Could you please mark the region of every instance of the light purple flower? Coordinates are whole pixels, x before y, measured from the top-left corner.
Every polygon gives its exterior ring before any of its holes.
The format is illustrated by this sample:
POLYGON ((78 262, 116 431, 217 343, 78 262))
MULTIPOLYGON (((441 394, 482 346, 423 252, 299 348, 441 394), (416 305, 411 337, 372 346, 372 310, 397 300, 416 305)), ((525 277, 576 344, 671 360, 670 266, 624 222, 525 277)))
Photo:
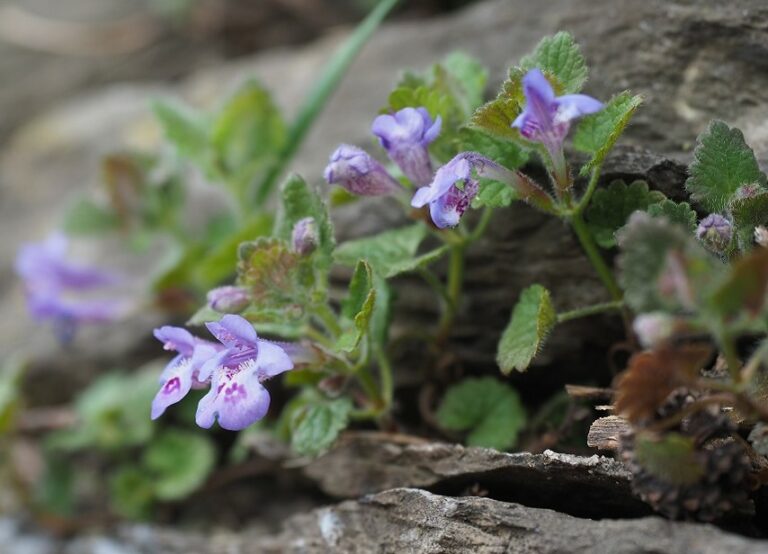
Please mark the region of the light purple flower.
POLYGON ((319 240, 318 230, 315 220, 311 217, 300 219, 294 226, 292 232, 292 238, 291 242, 293 251, 303 256, 311 254, 317 247, 319 240))
POLYGON ((331 156, 329 165, 325 168, 324 177, 329 184, 339 184, 353 194, 365 196, 381 196, 394 194, 403 190, 399 183, 390 175, 382 165, 363 150, 354 146, 342 144, 334 152, 331 156))
POLYGON ((519 128, 521 135, 527 139, 543 144, 554 157, 561 150, 563 142, 573 120, 582 116, 594 113, 603 108, 603 103, 589 96, 581 94, 570 94, 557 97, 552 87, 540 69, 534 68, 527 72, 523 79, 523 90, 526 100, 524 111, 512 122, 512 127, 519 128))
POLYGON ((472 176, 473 170, 477 176, 502 182, 512 187, 523 201, 527 201, 542 209, 551 209, 552 199, 532 181, 520 172, 510 170, 475 152, 462 152, 438 169, 431 184, 416 191, 411 202, 412 207, 419 208, 429 204, 431 217, 437 228, 455 227, 478 191, 479 184, 472 176), (461 188, 456 184, 461 182, 461 188))
POLYGON ((208 304, 212 309, 221 313, 237 313, 242 311, 251 301, 250 295, 247 288, 235 286, 223 286, 210 290, 207 294, 207 300, 208 304))
POLYGON ((156 419, 162 415, 168 406, 178 402, 187 395, 191 388, 205 388, 207 379, 200 379, 200 368, 224 348, 221 345, 195 337, 185 329, 171 326, 164 326, 154 330, 155 337, 163 343, 165 349, 179 352, 168 364, 160 376, 161 387, 153 400, 151 410, 151 419, 156 419))
POLYGON ((78 324, 113 321, 125 315, 129 307, 125 300, 115 298, 112 288, 123 280, 118 276, 101 269, 78 264, 68 259, 68 241, 64 235, 55 232, 42 242, 25 244, 20 248, 15 261, 15 270, 23 280, 28 309, 32 317, 38 321, 52 321, 59 337, 64 341, 70 340, 78 324))
POLYGON ((242 430, 266 415, 270 402, 269 394, 262 384, 266 380, 293 368, 294 364, 284 349, 278 344, 259 339, 252 325, 242 317, 235 315, 226 315, 217 323, 206 324, 210 332, 224 345, 224 349, 202 366, 198 378, 202 380, 211 377, 211 390, 199 403, 196 418, 197 425, 209 429, 217 419, 222 428, 230 430, 242 430))
POLYGON ((426 109, 422 107, 416 108, 408 107, 398 111, 392 115, 386 114, 376 117, 372 125, 372 131, 379 139, 382 146, 386 149, 390 159, 396 163, 407 177, 418 186, 425 186, 431 182, 433 174, 432 164, 429 157, 428 145, 436 139, 439 134, 441 126, 441 119, 439 115, 434 122, 426 109))
POLYGON ((724 252, 730 244, 733 236, 733 226, 731 222, 720 214, 713 213, 707 216, 700 222, 695 235, 709 248, 715 252, 720 253, 724 252))

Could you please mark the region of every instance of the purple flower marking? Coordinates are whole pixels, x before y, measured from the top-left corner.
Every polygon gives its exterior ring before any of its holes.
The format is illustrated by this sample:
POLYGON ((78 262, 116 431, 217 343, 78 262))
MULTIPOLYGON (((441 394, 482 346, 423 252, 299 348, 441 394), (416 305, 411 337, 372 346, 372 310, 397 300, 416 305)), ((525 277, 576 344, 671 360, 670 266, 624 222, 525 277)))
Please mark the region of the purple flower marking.
POLYGON ((126 314, 128 307, 126 301, 108 297, 94 297, 95 293, 108 294, 110 287, 121 282, 121 278, 101 269, 77 264, 67 259, 68 241, 64 235, 55 232, 42 242, 25 244, 20 249, 15 260, 15 271, 23 279, 28 309, 33 318, 39 321, 52 321, 62 341, 70 339, 78 324, 87 323, 113 321, 126 314))
POLYGON ((603 103, 589 96, 581 94, 572 94, 556 97, 553 88, 539 68, 533 68, 523 77, 523 90, 526 100, 526 104, 524 109, 510 126, 519 128, 522 136, 532 141, 542 143, 554 157, 559 151, 568 132, 572 121, 582 116, 594 113, 603 108, 603 103))
POLYGON ((703 242, 707 247, 716 252, 723 252, 730 245, 733 234, 733 226, 731 222, 720 214, 712 213, 701 220, 696 231, 697 238, 703 242))
POLYGON ((422 107, 416 108, 408 107, 398 111, 392 115, 386 114, 376 117, 372 125, 372 131, 379 139, 382 146, 386 149, 389 156, 412 182, 418 186, 424 186, 430 183, 433 175, 433 170, 428 151, 428 145, 436 139, 441 129, 441 119, 439 115, 434 122, 426 109, 422 107))
POLYGON ((294 364, 284 349, 277 344, 260 339, 250 323, 240 316, 226 315, 219 322, 206 324, 211 333, 226 347, 203 365, 199 374, 200 379, 211 377, 211 390, 199 403, 196 417, 197 425, 209 429, 217 419, 222 428, 230 430, 242 430, 265 416, 270 402, 269 394, 262 384, 266 380, 293 368, 294 364))
POLYGON ((183 328, 168 326, 164 326, 154 330, 154 336, 164 344, 164 349, 179 352, 165 368, 160 377, 161 387, 152 402, 151 416, 153 420, 161 416, 168 407, 184 398, 191 388, 204 388, 207 380, 200 379, 200 370, 203 365, 212 358, 222 349, 221 345, 195 337, 183 328))
POLYGON ((325 168, 324 177, 329 184, 339 184, 353 194, 365 196, 379 196, 395 194, 401 191, 402 187, 386 170, 382 165, 363 150, 354 146, 342 144, 334 152, 331 156, 329 165, 325 168))

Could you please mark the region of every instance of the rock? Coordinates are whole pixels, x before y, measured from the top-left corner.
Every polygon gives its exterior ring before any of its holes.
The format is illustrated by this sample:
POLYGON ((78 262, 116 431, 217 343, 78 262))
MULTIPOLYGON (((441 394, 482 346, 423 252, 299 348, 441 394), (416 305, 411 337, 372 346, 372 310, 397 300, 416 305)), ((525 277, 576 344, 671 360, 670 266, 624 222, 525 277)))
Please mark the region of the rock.
POLYGON ((419 441, 407 436, 378 433, 346 433, 332 450, 307 465, 303 470, 306 475, 317 482, 323 492, 337 498, 352 498, 392 488, 419 487, 454 495, 473 489, 485 490, 493 498, 519 502, 532 506, 546 507, 586 517, 642 515, 650 513, 649 508, 630 493, 629 474, 622 463, 601 456, 583 457, 546 451, 542 454, 498 452, 492 449, 464 447, 460 445, 419 441))

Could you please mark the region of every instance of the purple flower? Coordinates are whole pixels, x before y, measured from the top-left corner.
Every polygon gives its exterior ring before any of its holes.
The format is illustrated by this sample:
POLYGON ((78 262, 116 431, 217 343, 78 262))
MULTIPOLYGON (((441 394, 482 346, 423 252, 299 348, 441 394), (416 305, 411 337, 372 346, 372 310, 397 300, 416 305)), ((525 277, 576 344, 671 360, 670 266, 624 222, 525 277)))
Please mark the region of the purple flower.
POLYGON ((247 288, 235 286, 223 286, 210 290, 207 294, 207 300, 208 304, 212 309, 221 313, 237 313, 242 311, 251 301, 250 295, 247 288))
POLYGON ((153 420, 161 416, 168 407, 184 398, 191 388, 204 388, 207 380, 200 379, 200 369, 223 348, 218 344, 195 337, 183 328, 168 326, 164 326, 154 330, 155 337, 163 343, 166 350, 173 350, 179 354, 170 361, 160 376, 161 387, 152 402, 151 416, 153 420))
POLYGON ((303 256, 311 254, 317 247, 319 240, 318 230, 314 218, 309 217, 299 220, 294 226, 292 232, 292 240, 291 242, 293 251, 303 256))
POLYGON ((414 207, 419 208, 429 204, 431 217, 437 228, 455 227, 478 191, 479 184, 472 176, 473 169, 478 176, 502 182, 512 187, 518 194, 520 198, 546 210, 552 207, 552 199, 526 176, 517 171, 512 171, 475 152, 464 152, 459 154, 446 164, 438 169, 431 184, 417 190, 410 203, 414 207))
POLYGON ((386 170, 383 166, 363 150, 354 146, 341 144, 331 156, 329 165, 325 169, 324 175, 327 182, 331 184, 339 184, 353 194, 365 196, 379 196, 395 194, 401 191, 402 187, 386 170))
POLYGON ((67 258, 68 242, 64 235, 55 232, 42 242, 25 244, 20 249, 15 260, 15 271, 23 279, 28 309, 33 318, 38 321, 52 321, 61 339, 69 341, 78 324, 112 321, 122 317, 127 312, 128 306, 125 300, 115 299, 110 288, 122 281, 120 277, 97 268, 77 264, 67 258))
POLYGON ((424 186, 431 183, 433 172, 427 146, 436 139, 440 131, 442 119, 438 116, 434 123, 427 110, 423 107, 417 108, 408 107, 398 111, 392 115, 387 114, 376 117, 372 125, 372 131, 379 139, 382 146, 386 149, 390 159, 396 163, 407 177, 418 186, 424 186))
POLYGON ((730 244, 733 234, 733 225, 728 219, 718 214, 713 213, 707 216, 700 222, 695 235, 709 248, 715 252, 720 253, 724 252, 730 244))
POLYGON ((523 90, 526 100, 524 111, 512 122, 512 127, 519 128, 521 135, 527 139, 543 144, 554 158, 562 147, 563 142, 573 120, 579 117, 597 112, 604 106, 601 102, 589 96, 580 94, 572 94, 556 97, 552 87, 542 72, 537 68, 529 70, 523 79, 523 90))
POLYGON ((196 416, 197 425, 209 429, 217 419, 222 428, 230 430, 242 430, 266 415, 270 401, 269 393, 262 384, 266 380, 293 368, 294 364, 284 349, 278 344, 259 339, 252 325, 242 317, 235 315, 226 315, 217 323, 206 324, 210 332, 224 345, 224 349, 204 364, 199 373, 199 380, 211 379, 211 390, 200 401, 196 416))

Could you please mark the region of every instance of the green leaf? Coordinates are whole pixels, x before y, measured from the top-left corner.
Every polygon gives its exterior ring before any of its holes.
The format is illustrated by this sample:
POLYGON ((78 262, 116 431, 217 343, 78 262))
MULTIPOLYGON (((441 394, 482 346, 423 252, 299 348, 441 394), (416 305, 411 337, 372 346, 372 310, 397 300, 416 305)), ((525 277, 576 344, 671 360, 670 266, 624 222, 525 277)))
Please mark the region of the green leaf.
POLYGON ((154 499, 153 486, 150 478, 141 470, 132 466, 125 465, 118 468, 111 476, 109 480, 110 500, 113 508, 116 512, 124 517, 132 519, 148 519, 151 514, 151 510, 154 499))
POLYGON ((526 72, 533 68, 539 68, 549 77, 554 79, 554 87, 558 95, 575 93, 579 92, 589 76, 585 60, 578 46, 570 33, 562 31, 553 36, 542 39, 533 53, 523 58, 520 65, 526 72))
POLYGON ((337 262, 343 265, 354 267, 360 259, 367 260, 374 272, 379 274, 386 278, 393 277, 397 274, 412 270, 433 260, 433 255, 427 255, 420 257, 415 256, 419 246, 426 235, 427 229, 423 224, 419 223, 410 226, 388 231, 369 237, 345 242, 336 249, 334 256, 337 262))
POLYGON ((556 314, 551 302, 549 291, 540 285, 533 285, 523 290, 499 342, 496 358, 498 364, 504 374, 508 374, 514 369, 521 371, 526 370, 530 363, 542 346, 550 332, 556 323, 556 314))
POLYGON ((167 99, 154 101, 151 107, 164 132, 166 139, 172 143, 181 155, 192 160, 206 158, 209 141, 209 134, 207 122, 203 116, 188 106, 176 100, 167 99))
POLYGON ((761 315, 765 307, 768 288, 768 249, 758 248, 748 255, 739 259, 731 265, 723 283, 714 291, 711 297, 711 304, 721 318, 732 321, 742 318, 755 318, 761 315))
POLYGON ((342 325, 347 328, 339 338, 336 344, 336 349, 348 353, 354 351, 367 331, 375 305, 376 295, 371 267, 366 261, 360 260, 357 265, 349 286, 348 296, 341 302, 342 325))
POLYGON ((384 277, 374 273, 374 286, 376 293, 376 299, 370 323, 370 335, 374 342, 374 346, 378 348, 384 348, 388 342, 389 330, 391 319, 392 297, 393 295, 390 287, 384 277))
POLYGON ((458 431, 471 431, 467 438, 467 445, 495 448, 499 450, 507 450, 516 444, 518 434, 526 422, 526 413, 517 392, 510 386, 490 377, 469 378, 450 388, 442 400, 436 415, 439 424, 447 430, 458 431))
POLYGON ((305 405, 296 410, 291 419, 291 443, 293 448, 298 454, 313 456, 323 452, 332 445, 341 431, 347 427, 350 413, 353 407, 351 400, 347 398, 340 398, 335 400, 305 405))
POLYGON ((69 516, 73 515, 75 504, 75 496, 76 474, 69 460, 59 455, 45 454, 45 470, 40 480, 36 483, 35 500, 43 505, 45 509, 59 516, 69 516))
POLYGON ((663 200, 651 205, 646 209, 647 213, 653 217, 664 217, 673 223, 681 225, 693 233, 697 227, 697 214, 687 202, 678 203, 668 199, 663 200))
POLYGON ((27 366, 21 359, 15 356, 11 356, 3 360, 0 366, 0 436, 9 431, 22 403, 21 381, 27 366))
POLYGON ((529 152, 518 144, 497 137, 489 134, 478 128, 466 127, 462 127, 459 131, 459 136, 460 150, 465 151, 473 151, 478 152, 495 162, 509 169, 516 169, 523 166, 528 161, 528 157, 529 152))
POLYGON ((693 200, 699 203, 709 212, 721 212, 726 208, 733 195, 742 185, 749 184, 766 185, 766 177, 760 170, 753 151, 745 142, 742 132, 721 121, 714 120, 698 138, 694 154, 694 160, 689 169, 690 176, 685 185, 693 200))
POLYGON ((598 112, 583 118, 579 123, 573 137, 573 145, 575 149, 592 155, 591 159, 581 169, 581 174, 586 175, 602 163, 624 130, 634 113, 642 102, 642 98, 625 91, 615 96, 598 112))
POLYGON ((144 452, 142 460, 142 464, 152 478, 152 482, 154 494, 158 499, 167 501, 182 499, 197 489, 205 480, 214 466, 216 455, 216 449, 208 437, 194 432, 175 430, 167 430, 152 440, 144 452))
POLYGON ((445 68, 450 80, 448 86, 462 107, 465 116, 469 116, 475 108, 481 105, 484 99, 485 88, 488 80, 488 70, 476 59, 463 52, 451 52, 444 60, 441 65, 445 68))
POLYGON ((508 79, 503 83, 500 91, 495 99, 478 108, 471 117, 471 125, 482 129, 493 136, 512 141, 522 141, 518 129, 510 127, 514 120, 521 112, 525 104, 525 99, 522 89, 522 80, 524 72, 517 68, 511 68, 508 79))
POLYGON ((88 199, 83 198, 71 206, 64 216, 63 228, 68 234, 77 235, 83 235, 108 232, 119 228, 119 219, 107 208, 103 207, 88 199))
POLYGON ((697 482, 704 476, 705 468, 697 458, 695 450, 694 439, 671 431, 659 437, 644 433, 638 434, 635 443, 635 456, 638 463, 650 474, 662 480, 675 485, 689 485, 697 482))
POLYGON ((223 106, 213 121, 211 133, 211 143, 218 166, 223 173, 245 184, 254 178, 258 171, 265 167, 285 145, 287 138, 287 127, 279 110, 274 103, 268 90, 255 80, 250 80, 242 85, 223 106))
POLYGON ((635 212, 628 223, 617 235, 621 253, 618 259, 619 282, 624 290, 626 303, 638 313, 683 307, 692 308, 681 304, 690 304, 703 297, 709 281, 713 281, 723 268, 708 254, 686 229, 665 219, 652 217, 643 212, 635 212), (659 281, 667 268, 672 253, 676 254, 680 267, 675 270, 675 282, 681 286, 684 281, 685 294, 694 296, 683 302, 679 296, 680 290, 665 292, 659 281))
POLYGON ((768 191, 761 189, 753 194, 741 196, 737 193, 729 204, 728 209, 732 216, 735 230, 735 234, 739 248, 743 252, 747 252, 752 249, 754 238, 754 229, 758 226, 765 226, 768 222, 768 191))
POLYGON ((319 237, 318 246, 312 257, 319 271, 324 272, 330 268, 335 244, 334 229, 328 211, 327 205, 317 190, 306 183, 306 181, 297 174, 291 174, 281 186, 281 206, 276 220, 274 234, 290 244, 293 228, 299 220, 309 217, 313 218, 317 226, 319 237))
POLYGON ((497 207, 506 207, 510 206, 512 202, 518 198, 515 190, 507 184, 496 181, 485 180, 481 180, 478 192, 472 202, 472 207, 476 209, 484 207, 496 208, 497 207))
POLYGON ((604 248, 611 248, 616 245, 615 233, 624 226, 631 214, 638 210, 645 210, 651 205, 664 200, 664 195, 657 191, 650 191, 646 182, 642 181, 635 181, 628 185, 622 181, 618 180, 611 183, 608 187, 596 190, 585 214, 586 221, 597 243, 604 248))
POLYGON ((238 284, 249 288, 255 306, 262 310, 283 308, 290 304, 303 304, 309 291, 305 290, 299 280, 299 267, 302 262, 301 257, 292 251, 284 241, 274 238, 263 237, 254 241, 243 243, 239 247, 238 284))

